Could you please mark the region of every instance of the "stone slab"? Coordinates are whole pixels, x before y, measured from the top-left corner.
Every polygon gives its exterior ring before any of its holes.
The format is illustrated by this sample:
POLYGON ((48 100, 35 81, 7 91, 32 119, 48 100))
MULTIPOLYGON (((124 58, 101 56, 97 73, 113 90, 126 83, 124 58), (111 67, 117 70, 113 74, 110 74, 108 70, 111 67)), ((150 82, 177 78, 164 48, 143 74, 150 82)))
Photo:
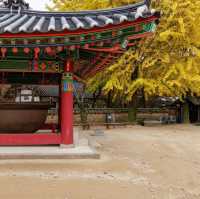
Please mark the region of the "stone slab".
POLYGON ((77 146, 73 148, 62 148, 58 146, 50 146, 46 147, 0 147, 0 160, 15 159, 98 159, 100 158, 100 154, 99 154, 92 148, 88 146, 77 146))

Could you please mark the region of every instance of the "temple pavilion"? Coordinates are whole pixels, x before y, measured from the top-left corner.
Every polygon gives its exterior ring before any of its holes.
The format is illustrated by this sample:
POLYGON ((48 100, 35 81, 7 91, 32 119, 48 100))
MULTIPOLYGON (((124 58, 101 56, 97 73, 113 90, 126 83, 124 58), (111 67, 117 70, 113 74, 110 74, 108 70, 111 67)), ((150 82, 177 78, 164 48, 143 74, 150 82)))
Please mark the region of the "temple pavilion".
MULTIPOLYGON (((101 71, 110 65, 124 52, 133 45, 135 40, 141 39, 153 35, 160 18, 160 13, 150 8, 150 1, 146 0, 135 4, 112 9, 75 12, 51 12, 31 10, 28 4, 21 0, 9 0, 3 2, 0 9, 0 82, 3 86, 4 84, 43 85, 60 85, 60 116, 59 118, 60 128, 58 132, 45 133, 23 132, 19 133, 1 131, 0 138, 0 145, 73 145, 73 80, 81 81, 90 77, 101 71)), ((5 107, 0 105, 0 109, 8 109, 12 106, 8 104, 5 107)), ((31 111, 36 106, 32 103, 31 111)), ((9 122, 15 120, 10 116, 9 122)), ((13 103, 17 104, 16 99, 13 103)), ((25 103, 20 102, 26 106, 25 103)))

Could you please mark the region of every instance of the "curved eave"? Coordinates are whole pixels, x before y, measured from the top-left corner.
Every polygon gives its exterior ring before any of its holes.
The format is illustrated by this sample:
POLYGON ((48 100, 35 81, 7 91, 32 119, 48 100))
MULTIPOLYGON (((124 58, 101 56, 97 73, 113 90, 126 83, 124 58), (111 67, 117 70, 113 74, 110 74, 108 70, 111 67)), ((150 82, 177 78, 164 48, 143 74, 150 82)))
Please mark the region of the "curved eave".
POLYGON ((73 13, 51 12, 45 12, 25 10, 20 13, 15 11, 11 12, 10 10, 0 9, 0 35, 8 33, 15 34, 19 34, 23 33, 30 34, 38 33, 42 34, 55 32, 56 33, 68 32, 69 34, 74 32, 89 31, 95 29, 101 28, 105 29, 111 26, 119 26, 125 23, 130 23, 138 21, 140 18, 145 19, 159 14, 153 10, 150 10, 145 1, 145 2, 119 8, 111 9, 107 10, 89 11, 77 12, 73 13))
MULTIPOLYGON (((44 15, 49 17, 50 16, 64 16, 68 17, 73 16, 80 16, 93 15, 97 15, 104 14, 109 15, 113 13, 124 12, 130 11, 132 10, 136 10, 137 8, 145 5, 148 6, 147 3, 148 5, 147 1, 143 1, 141 2, 125 6, 123 6, 115 8, 92 10, 79 11, 69 12, 54 12, 46 11, 28 10, 23 10, 22 13, 24 14, 37 15, 44 16, 44 15)), ((6 14, 9 12, 10 12, 10 10, 5 8, 2 8, 0 9, 1 13, 6 14)), ((17 14, 18 12, 19 11, 13 10, 13 13, 17 14)))
POLYGON ((99 33, 114 30, 119 30, 123 28, 134 26, 138 25, 137 24, 153 22, 159 19, 158 13, 155 14, 146 18, 141 18, 141 17, 136 20, 132 21, 125 21, 119 24, 110 24, 106 26, 99 27, 95 27, 88 29, 80 28, 76 30, 68 30, 58 31, 40 32, 39 31, 35 32, 28 33, 26 32, 15 33, 5 32, 0 34, 0 38, 18 38, 37 37, 41 37, 65 36, 69 36, 86 34, 99 33))

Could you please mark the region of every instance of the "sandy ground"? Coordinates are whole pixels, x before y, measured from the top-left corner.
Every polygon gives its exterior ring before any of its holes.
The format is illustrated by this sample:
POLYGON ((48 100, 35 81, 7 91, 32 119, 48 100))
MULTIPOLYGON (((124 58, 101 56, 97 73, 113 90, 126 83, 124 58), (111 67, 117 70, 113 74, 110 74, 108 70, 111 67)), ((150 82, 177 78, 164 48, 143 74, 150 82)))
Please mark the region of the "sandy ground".
POLYGON ((184 125, 182 126, 176 125, 174 126, 150 127, 141 127, 139 126, 106 130, 104 136, 91 136, 92 141, 98 149, 102 156, 100 160, 30 160, 22 161, 18 160, 0 161, 0 199, 98 199, 200 199, 200 126, 184 125))

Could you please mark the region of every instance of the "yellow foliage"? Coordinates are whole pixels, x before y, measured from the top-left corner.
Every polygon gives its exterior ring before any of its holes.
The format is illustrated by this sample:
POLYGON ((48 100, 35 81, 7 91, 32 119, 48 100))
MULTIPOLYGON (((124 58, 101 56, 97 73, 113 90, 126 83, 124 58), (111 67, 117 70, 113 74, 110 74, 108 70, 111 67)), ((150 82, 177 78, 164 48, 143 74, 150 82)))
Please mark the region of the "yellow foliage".
POLYGON ((128 4, 137 2, 137 0, 53 0, 49 1, 52 3, 46 7, 50 10, 69 11, 73 11, 88 10, 101 9, 114 7, 128 4))
MULTIPOLYGON (((138 41, 138 46, 128 51, 113 65, 102 73, 108 77, 104 88, 106 92, 112 91, 114 92, 118 92, 118 96, 124 94, 128 100, 131 100, 133 95, 139 90, 143 89, 146 97, 151 96, 177 96, 182 98, 190 94, 200 96, 200 21, 198 20, 200 16, 200 0, 168 0, 158 1, 154 0, 152 2, 155 7, 162 10, 163 14, 155 36, 149 39, 143 39, 143 41, 138 41), (132 80, 131 77, 134 71, 138 71, 136 77, 132 80), (120 89, 118 88, 118 84, 115 85, 115 79, 121 82, 120 89), (123 64, 125 59, 128 63, 123 64), (126 70, 126 77, 124 74, 126 70)), ((97 74, 91 82, 94 84, 99 82, 95 82, 100 74, 97 74)))
MULTIPOLYGON (((142 39, 142 41, 137 41, 137 46, 130 49, 123 55, 119 59, 118 61, 111 66, 88 81, 88 84, 91 90, 95 90, 100 86, 104 86, 104 91, 107 93, 111 91, 115 94, 115 97, 126 97, 127 100, 131 100, 133 95, 139 90, 143 89, 146 97, 151 96, 177 96, 182 98, 189 94, 200 96, 200 11, 200 0, 152 0, 152 7, 162 10, 162 16, 158 27, 154 37, 152 38, 142 39)), ((136 1, 122 0, 52 0, 53 5, 50 9, 59 10, 75 10, 92 9, 107 8, 131 3, 136 1)))

